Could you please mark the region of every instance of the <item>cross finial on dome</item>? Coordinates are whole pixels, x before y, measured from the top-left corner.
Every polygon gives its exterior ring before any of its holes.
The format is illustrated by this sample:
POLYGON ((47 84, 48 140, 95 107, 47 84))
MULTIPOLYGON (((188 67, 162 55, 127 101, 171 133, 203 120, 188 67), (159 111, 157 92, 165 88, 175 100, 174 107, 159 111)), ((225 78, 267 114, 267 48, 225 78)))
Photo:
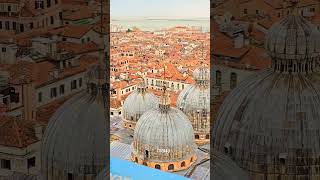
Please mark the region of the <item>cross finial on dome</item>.
POLYGON ((165 111, 170 108, 171 101, 169 95, 167 91, 166 82, 165 84, 166 70, 167 66, 165 64, 164 66, 163 81, 163 92, 160 98, 160 101, 159 106, 161 110, 165 111))

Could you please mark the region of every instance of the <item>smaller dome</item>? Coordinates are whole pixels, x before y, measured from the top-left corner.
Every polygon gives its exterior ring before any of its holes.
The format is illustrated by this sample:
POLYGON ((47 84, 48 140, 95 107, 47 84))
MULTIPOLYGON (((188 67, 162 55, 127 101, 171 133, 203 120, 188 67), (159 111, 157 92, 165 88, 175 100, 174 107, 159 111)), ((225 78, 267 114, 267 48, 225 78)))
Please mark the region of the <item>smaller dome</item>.
POLYGON ((145 83, 140 83, 135 91, 130 94, 126 99, 124 102, 123 107, 123 113, 124 119, 131 122, 136 123, 143 113, 150 109, 156 108, 158 106, 159 102, 158 98, 153 94, 148 92, 145 83))
POLYGON ((96 180, 105 180, 110 179, 110 173, 107 172, 107 168, 106 168, 100 172, 96 178, 96 180))
POLYGON ((298 13, 294 13, 289 15, 280 21, 274 24, 269 30, 266 36, 265 48, 268 53, 273 59, 290 60, 296 59, 294 60, 302 61, 313 58, 319 58, 320 54, 320 42, 318 41, 320 34, 316 27, 306 20, 300 15, 298 13))
POLYGON ((187 115, 191 122, 194 130, 196 143, 199 145, 208 143, 210 139, 210 94, 209 83, 210 73, 208 69, 203 63, 199 68, 195 69, 193 73, 195 81, 196 81, 196 85, 191 85, 183 89, 179 95, 177 99, 177 107, 187 115))
POLYGON ((210 112, 210 92, 209 88, 203 89, 195 87, 197 86, 190 85, 182 90, 177 99, 177 107, 181 110, 186 113, 190 113, 194 112, 203 111, 210 112))
POLYGON ((211 164, 210 168, 212 168, 212 179, 217 180, 248 180, 250 179, 248 174, 234 162, 228 157, 222 153, 213 150, 213 156, 211 156, 215 159, 210 160, 211 164))
POLYGON ((51 118, 43 138, 41 155, 42 157, 43 175, 47 178, 55 175, 49 171, 53 168, 79 175, 97 174, 99 170, 106 165, 107 156, 106 156, 108 139, 107 138, 107 123, 105 119, 104 110, 102 106, 97 102, 96 97, 86 92, 82 92, 74 96, 60 107, 51 118))
POLYGON ((193 78, 196 82, 197 84, 208 83, 210 80, 210 72, 208 68, 207 69, 206 65, 202 64, 201 66, 193 71, 193 78))

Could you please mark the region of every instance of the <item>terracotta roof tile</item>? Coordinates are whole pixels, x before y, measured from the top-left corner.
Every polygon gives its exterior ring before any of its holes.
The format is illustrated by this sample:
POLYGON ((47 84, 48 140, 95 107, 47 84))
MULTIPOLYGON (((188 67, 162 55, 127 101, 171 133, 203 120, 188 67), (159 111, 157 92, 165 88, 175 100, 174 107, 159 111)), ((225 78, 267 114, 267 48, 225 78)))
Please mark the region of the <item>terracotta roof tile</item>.
POLYGON ((38 141, 38 140, 35 135, 34 129, 33 125, 35 124, 30 121, 26 120, 17 120, 14 118, 2 115, 0 115, 0 130, 1 128, 0 135, 0 145, 12 147, 23 148, 34 143, 38 141))

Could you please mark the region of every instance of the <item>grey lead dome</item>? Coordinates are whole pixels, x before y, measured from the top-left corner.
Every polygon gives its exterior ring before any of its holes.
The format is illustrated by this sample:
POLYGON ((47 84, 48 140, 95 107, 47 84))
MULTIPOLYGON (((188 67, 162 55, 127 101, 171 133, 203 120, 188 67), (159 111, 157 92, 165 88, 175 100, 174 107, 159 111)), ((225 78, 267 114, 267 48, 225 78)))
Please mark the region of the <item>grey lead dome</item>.
POLYGON ((312 24, 299 15, 291 14, 282 20, 274 24, 268 31, 266 38, 265 44, 265 48, 268 53, 271 57, 276 59, 293 60, 303 61, 308 59, 315 58, 319 58, 320 50, 320 41, 319 43, 320 34, 316 27, 312 24))
POLYGON ((143 113, 150 109, 153 109, 157 107, 159 103, 158 99, 154 94, 147 92, 147 89, 144 83, 142 83, 138 85, 137 89, 128 96, 124 102, 123 107, 123 114, 125 119, 130 121, 137 122, 143 113))
POLYGON ((276 178, 281 179, 285 178, 290 179, 318 179, 320 172, 318 168, 320 164, 318 157, 320 152, 320 96, 319 73, 314 72, 316 63, 319 58, 319 45, 314 45, 319 43, 320 39, 318 35, 313 35, 316 30, 299 15, 294 14, 287 17, 279 23, 276 23, 271 29, 266 41, 268 45, 266 47, 272 58, 273 68, 261 71, 251 76, 246 80, 242 81, 227 97, 220 108, 213 130, 213 149, 225 154, 235 161, 235 163, 249 173, 252 179, 272 179, 276 178), (270 47, 273 42, 281 43, 275 49, 270 47), (298 33, 297 40, 292 33, 298 33), (270 35, 275 32, 275 36, 270 35))
MULTIPOLYGON (((107 122, 105 118, 105 114, 102 96, 102 91, 96 83, 89 83, 87 91, 80 92, 62 105, 54 114, 50 119, 43 138, 41 155, 42 163, 42 175, 46 180, 65 179, 71 175, 75 179, 84 179, 93 180, 96 176, 107 164, 107 152, 109 140, 107 134, 107 122)), ((94 76, 93 80, 96 80, 98 75, 95 69, 89 73, 89 77, 94 76)))
POLYGON ((149 151, 149 155, 147 159, 154 162, 173 162, 181 160, 187 159, 193 156, 195 152, 194 135, 192 127, 187 117, 184 113, 177 109, 171 107, 167 112, 163 112, 159 109, 150 110, 144 113, 137 123, 134 133, 133 153, 140 159, 145 159, 145 151, 148 150, 149 151), (170 152, 161 152, 166 150, 170 152))
POLYGON ((202 65, 200 67, 194 70, 193 75, 194 79, 196 83, 195 85, 191 85, 183 89, 179 95, 177 99, 177 107, 185 113, 188 117, 192 124, 194 130, 196 143, 199 144, 204 144, 209 142, 210 126, 210 98, 209 81, 210 75, 209 69, 202 65))

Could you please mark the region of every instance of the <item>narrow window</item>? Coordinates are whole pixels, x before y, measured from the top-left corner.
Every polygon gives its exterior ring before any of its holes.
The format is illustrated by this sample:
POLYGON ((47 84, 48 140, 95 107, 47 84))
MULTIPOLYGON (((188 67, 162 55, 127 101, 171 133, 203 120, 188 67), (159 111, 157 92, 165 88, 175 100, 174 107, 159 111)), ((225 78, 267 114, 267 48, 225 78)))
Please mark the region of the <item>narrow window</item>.
POLYGON ((65 86, 64 85, 60 85, 60 94, 64 94, 65 90, 65 86))
POLYGON ((233 72, 232 74, 231 72, 230 81, 230 89, 234 89, 236 87, 237 81, 237 74, 233 72))
POLYGON ((34 167, 35 167, 36 160, 35 157, 33 157, 27 160, 28 168, 28 169, 34 167))
POLYGON ((57 96, 57 89, 55 88, 51 88, 51 98, 53 98, 57 96))
POLYGON ((50 7, 51 5, 51 0, 47 0, 47 7, 50 7))
POLYGON ((42 102, 42 92, 39 92, 38 95, 38 102, 42 102))

